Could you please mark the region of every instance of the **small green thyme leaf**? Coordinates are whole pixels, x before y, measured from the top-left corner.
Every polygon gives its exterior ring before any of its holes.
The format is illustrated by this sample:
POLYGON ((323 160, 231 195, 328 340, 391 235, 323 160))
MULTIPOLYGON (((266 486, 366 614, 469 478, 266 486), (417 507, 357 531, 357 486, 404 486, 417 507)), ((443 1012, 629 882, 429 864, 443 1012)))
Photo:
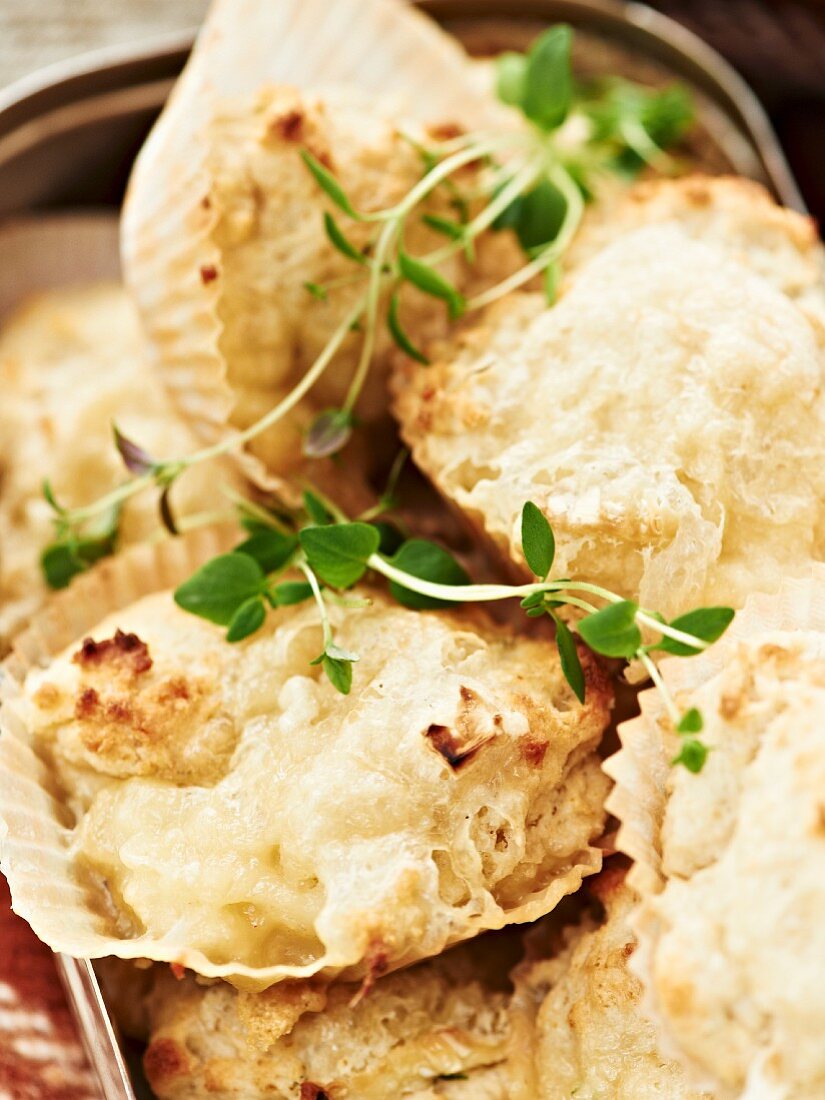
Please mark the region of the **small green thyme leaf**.
POLYGON ((367 257, 348 240, 330 213, 325 210, 324 217, 324 226, 327 237, 335 248, 346 257, 361 265, 368 264, 367 257))
POLYGON ((303 288, 309 292, 313 297, 320 301, 328 301, 328 291, 322 285, 308 281, 302 283, 303 288))
POLYGON ((411 358, 424 365, 429 365, 429 360, 412 342, 401 325, 398 314, 398 294, 394 293, 391 298, 388 309, 387 320, 388 329, 396 345, 411 358))
POLYGON ((532 502, 527 501, 523 507, 521 521, 521 533, 522 549, 528 565, 534 574, 541 579, 545 579, 551 570, 555 555, 555 539, 549 522, 539 508, 532 502))
POLYGON ((677 731, 681 734, 696 734, 702 731, 704 724, 701 712, 696 708, 690 708, 682 717, 677 726, 677 731))
POLYGON ((538 607, 543 607, 546 594, 544 591, 539 591, 525 597, 520 602, 520 607, 525 610, 529 610, 538 607))
POLYGON ((257 561, 264 573, 269 574, 282 568, 288 561, 298 546, 298 536, 288 535, 271 528, 262 528, 252 535, 238 546, 234 548, 234 552, 245 554, 257 561))
POLYGON ((228 626, 239 609, 245 602, 262 593, 265 581, 264 573, 257 561, 243 553, 231 552, 212 559, 175 590, 174 599, 181 608, 219 625, 228 626))
POLYGON ((75 576, 84 571, 104 557, 113 552, 115 547, 113 539, 73 539, 54 543, 44 549, 40 558, 41 569, 47 584, 53 589, 64 589, 75 576))
MULTIPOLYGON (((734 618, 735 611, 728 607, 709 607, 692 610, 673 620, 669 625, 674 628, 708 643, 714 642, 722 636, 734 618)), ((656 648, 677 656, 691 656, 700 653, 701 649, 687 645, 668 637, 664 637, 656 644, 656 648)))
MULTIPOLYGON (((420 539, 410 539, 402 544, 390 560, 392 565, 414 577, 440 584, 460 586, 470 583, 470 579, 464 569, 448 551, 437 544, 420 539)), ((416 593, 395 582, 390 582, 390 590, 394 598, 404 606, 419 609, 433 609, 449 606, 449 602, 416 593)))
POLYGON ((625 600, 610 605, 581 619, 577 624, 577 629, 581 637, 592 650, 605 656, 620 658, 631 658, 642 645, 641 633, 635 621, 638 605, 632 601, 625 600))
POLYGON ((453 240, 461 240, 465 234, 465 227, 464 223, 455 221, 433 214, 423 214, 422 221, 431 228, 437 232, 453 240))
POLYGON ((696 738, 687 736, 683 739, 679 752, 671 761, 671 765, 682 765, 691 773, 698 774, 704 766, 709 750, 705 744, 696 738))
POLYGON ((313 594, 312 588, 307 582, 297 581, 284 581, 271 589, 269 593, 270 601, 276 606, 284 607, 298 604, 312 598, 313 594))
POLYGON ((343 189, 330 171, 326 168, 306 149, 301 149, 301 156, 305 164, 321 188, 327 195, 342 211, 355 220, 361 220, 360 216, 350 202, 343 189))
POLYGON ((300 542, 310 566, 322 581, 334 588, 346 589, 355 584, 365 573, 369 557, 378 550, 379 533, 373 526, 358 522, 305 528, 300 533, 300 542))
POLYGON ((57 500, 51 482, 47 479, 42 480, 42 492, 45 499, 52 509, 59 515, 67 515, 67 509, 60 505, 57 500))
POLYGON ((465 307, 464 299, 454 286, 433 267, 407 254, 403 249, 399 248, 398 255, 399 269, 404 278, 423 292, 445 302, 451 319, 456 319, 462 315, 465 307))
POLYGON ((395 553, 405 540, 404 536, 396 525, 387 521, 376 521, 371 524, 379 533, 379 545, 378 552, 386 556, 389 556, 395 553))
POLYGON ((551 28, 539 37, 529 51, 520 106, 527 117, 545 130, 556 129, 567 117, 573 97, 573 82, 571 64, 572 29, 566 25, 560 24, 551 28))
POLYGON ((228 642, 233 643, 239 642, 257 631, 264 623, 266 616, 266 609, 263 600, 259 595, 248 599, 240 605, 230 621, 227 632, 226 638, 228 642))
POLYGON ((351 689, 353 673, 351 660, 338 659, 325 653, 322 659, 323 670, 333 687, 342 695, 348 695, 351 689))
POLYGON ((527 58, 522 54, 511 52, 504 52, 496 59, 497 94, 500 100, 506 105, 520 107, 524 99, 526 86, 527 58))
POLYGON ((575 640, 566 623, 558 615, 552 614, 556 629, 556 642, 563 674, 571 687, 574 693, 581 703, 585 702, 586 682, 575 640))
POLYGON ((320 525, 326 525, 333 522, 333 517, 325 505, 317 495, 309 490, 305 490, 302 495, 303 506, 313 524, 320 525))
POLYGON ((494 229, 513 229, 523 250, 529 255, 536 254, 555 240, 563 223, 567 207, 567 201, 558 189, 547 180, 542 180, 536 187, 515 199, 494 222, 494 229))

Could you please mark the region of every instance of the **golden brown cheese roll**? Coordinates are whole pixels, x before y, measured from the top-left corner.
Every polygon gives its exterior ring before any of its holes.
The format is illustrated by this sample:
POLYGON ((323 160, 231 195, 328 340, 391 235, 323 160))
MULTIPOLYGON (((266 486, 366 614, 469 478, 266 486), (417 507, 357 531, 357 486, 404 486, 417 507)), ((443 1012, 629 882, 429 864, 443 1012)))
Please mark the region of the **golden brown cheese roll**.
POLYGON ((525 500, 536 501, 556 531, 556 573, 600 584, 672 616, 702 602, 741 605, 749 592, 774 588, 782 575, 797 575, 825 552, 825 331, 814 314, 798 308, 787 295, 706 235, 701 239, 673 221, 629 229, 576 270, 559 302, 548 310, 536 295, 515 296, 494 306, 478 323, 439 348, 432 367, 401 365, 395 380, 395 410, 416 463, 465 514, 517 563, 523 565, 519 518, 525 500))
POLYGON ((338 983, 326 988, 309 982, 285 983, 262 993, 243 993, 222 982, 204 987, 189 975, 180 982, 160 968, 147 1003, 151 1038, 143 1060, 147 1077, 159 1100, 269 1096, 274 1100, 385 1100, 388 1096, 417 1100, 509 1100, 507 1061, 509 1035, 507 971, 511 959, 498 936, 487 936, 424 963, 382 978, 362 997, 357 985, 338 983))
MULTIPOLYGON (((720 1097, 768 1095, 810 1100, 825 1095, 825 921, 825 829, 822 818, 825 765, 825 633, 761 631, 730 645, 718 673, 681 695, 685 705, 700 707, 705 719, 703 738, 710 750, 700 775, 673 769, 661 793, 663 805, 652 840, 658 850, 657 885, 646 891, 639 923, 639 966, 652 1012, 668 1050, 681 1058, 698 1080, 713 1083, 720 1097)), ((626 807, 635 802, 641 823, 643 807, 657 802, 644 796, 678 741, 656 717, 655 709, 623 731, 624 757, 649 736, 661 748, 641 755, 640 784, 626 807)), ((625 818, 635 831, 633 812, 625 818)))
MULTIPOLYGON (((39 569, 40 551, 54 538, 53 515, 42 494, 42 481, 49 478, 59 501, 67 507, 88 504, 113 488, 128 475, 112 441, 112 421, 159 459, 176 457, 194 450, 194 438, 175 414, 159 383, 148 373, 137 314, 122 288, 113 283, 50 292, 31 301, 8 321, 0 335, 0 639, 1 653, 12 635, 41 604, 47 591, 39 569)), ((183 515, 225 508, 219 485, 234 480, 229 471, 210 468, 189 471, 172 492, 173 506, 183 515)), ((158 527, 156 495, 149 493, 127 502, 121 518, 121 545, 143 539, 158 527)))
MULTIPOLYGON (((61 949, 94 956, 146 957, 183 963, 203 973, 261 987, 286 978, 326 973, 368 977, 430 955, 483 930, 540 917, 597 868, 607 786, 595 751, 608 719, 611 691, 594 661, 584 653, 588 698, 581 706, 566 682, 554 651, 546 642, 515 636, 483 619, 407 611, 374 594, 368 608, 330 607, 337 642, 359 656, 352 693, 342 697, 311 662, 323 646, 316 610, 306 605, 274 612, 266 629, 242 645, 228 645, 219 629, 178 609, 169 594, 157 594, 112 615, 44 668, 34 668, 4 711, 9 736, 3 766, 42 784, 37 759, 45 763, 74 817, 72 827, 53 838, 56 866, 48 886, 25 856, 30 814, 31 788, 7 783, 2 809, 19 857, 9 847, 8 872, 17 905, 44 940, 61 949), (61 888, 76 908, 59 902, 61 888)), ((60 813, 42 791, 43 815, 60 813)))
POLYGON ((511 1011, 516 1025, 509 1069, 512 1085, 509 1100, 565 1100, 570 1097, 598 1100, 708 1100, 713 1094, 692 1088, 682 1066, 659 1051, 655 1029, 643 1013, 641 983, 628 967, 636 946, 629 922, 637 898, 625 881, 625 868, 611 865, 590 882, 588 893, 598 908, 564 931, 560 949, 549 957, 523 964, 516 972, 516 992, 511 1011))
MULTIPOLYGON (((397 205, 421 178, 426 168, 419 149, 461 132, 461 126, 488 125, 500 115, 459 45, 417 12, 382 0, 346 4, 268 3, 215 3, 177 90, 137 163, 124 213, 124 262, 127 280, 139 303, 156 359, 179 406, 206 439, 225 434, 228 424, 245 428, 277 404, 303 376, 367 290, 367 269, 335 249, 324 228, 324 214, 333 216, 356 251, 375 243, 380 224, 354 222, 323 193, 300 157, 305 150, 334 175, 355 210, 370 214, 397 205)), ((289 476, 300 463, 303 432, 319 411, 342 405, 358 363, 364 335, 349 332, 322 378, 279 424, 248 445, 271 473, 289 476)), ((508 235, 493 235, 472 274, 461 257, 445 263, 441 272, 464 290, 521 266, 520 253, 508 235)), ((387 414, 386 375, 392 342, 384 322, 389 297, 382 295, 371 374, 357 406, 360 418, 372 423, 387 414)), ((445 304, 408 287, 402 292, 401 320, 413 341, 424 341, 447 332, 445 304)), ((408 219, 403 245, 412 256, 432 252, 446 243, 416 215, 408 219)), ((442 187, 426 204, 431 213, 453 214, 449 193, 442 187)), ((461 188, 476 178, 472 169, 455 180, 461 188)))
POLYGON ((825 254, 814 219, 777 205, 761 185, 741 177, 692 175, 676 180, 662 179, 645 181, 627 189, 617 189, 608 200, 590 205, 582 226, 565 261, 565 270, 574 270, 628 231, 650 224, 675 224, 691 238, 714 244, 777 287, 801 307, 825 321, 825 254))
MULTIPOLYGON (((279 403, 304 376, 367 289, 367 270, 336 250, 324 229, 324 213, 332 214, 356 251, 374 245, 379 227, 373 222, 354 222, 336 208, 311 176, 300 155, 306 150, 333 173, 356 211, 373 212, 395 206, 422 177, 421 154, 403 131, 414 131, 418 143, 432 143, 424 131, 395 118, 371 96, 345 87, 328 96, 270 85, 251 97, 220 100, 205 132, 207 188, 201 202, 200 221, 186 240, 155 241, 147 234, 134 243, 135 292, 143 307, 158 358, 183 410, 197 423, 212 406, 216 417, 226 408, 232 426, 246 428, 279 403), (180 308, 216 318, 220 384, 228 390, 220 406, 212 373, 191 368, 210 350, 204 324, 191 323, 185 332, 163 328, 160 304, 180 299, 180 308), (190 362, 184 365, 178 345, 183 339, 190 362), (150 277, 144 269, 153 265, 158 269, 150 277), (199 278, 179 278, 182 270, 199 278)), ((288 476, 301 468, 304 433, 319 410, 342 407, 362 351, 364 325, 347 334, 328 369, 286 418, 249 445, 271 471, 288 476)), ((357 408, 361 417, 372 421, 387 413, 386 378, 389 351, 395 347, 384 322, 389 297, 382 296, 373 361, 357 408)), ((460 254, 441 268, 442 274, 463 288, 518 266, 517 252, 507 233, 483 245, 481 263, 472 274, 460 254)), ((443 303, 408 286, 401 295, 400 317, 413 340, 424 343, 448 331, 448 318, 443 303)), ((404 247, 414 256, 438 249, 445 240, 415 216, 409 220, 404 247)), ((442 190, 427 205, 432 212, 450 215, 450 196, 442 190)))

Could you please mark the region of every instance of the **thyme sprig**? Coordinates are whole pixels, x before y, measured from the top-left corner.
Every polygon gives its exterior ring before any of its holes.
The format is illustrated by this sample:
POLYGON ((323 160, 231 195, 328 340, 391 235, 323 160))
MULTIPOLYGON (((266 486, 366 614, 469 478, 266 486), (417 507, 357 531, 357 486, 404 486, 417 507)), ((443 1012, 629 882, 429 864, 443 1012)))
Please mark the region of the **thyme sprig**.
POLYGON ((338 602, 369 573, 388 582, 390 594, 402 605, 420 610, 517 599, 529 618, 549 615, 555 625, 555 639, 563 674, 581 702, 586 698, 586 681, 574 635, 599 655, 641 662, 661 694, 675 730, 684 736, 676 762, 695 772, 701 769, 708 750, 698 736, 704 723, 696 708, 681 714, 659 671, 654 655, 661 653, 688 657, 701 652, 723 635, 735 613, 728 607, 707 607, 694 610, 667 622, 662 616, 595 584, 551 576, 555 557, 555 541, 550 523, 535 504, 526 502, 521 515, 521 539, 525 560, 537 579, 526 584, 474 584, 450 552, 435 543, 416 538, 386 541, 386 523, 363 517, 351 522, 332 502, 306 492, 302 509, 291 516, 288 529, 244 516, 249 537, 234 550, 208 562, 175 591, 175 600, 183 609, 226 627, 228 641, 237 643, 262 627, 268 609, 313 599, 318 607, 323 637, 322 651, 312 663, 321 664, 332 685, 346 695, 352 686, 352 666, 359 656, 338 646, 326 607, 329 600, 338 602), (570 623, 558 613, 565 606, 585 613, 570 623), (304 581, 284 580, 285 573, 302 575, 304 581))
POLYGON ((443 302, 451 319, 481 308, 543 274, 549 300, 554 300, 562 259, 578 227, 586 203, 604 176, 633 174, 647 163, 664 170, 671 164, 664 149, 678 140, 692 119, 690 97, 679 86, 654 91, 617 78, 578 84, 571 73, 571 28, 560 24, 541 35, 527 54, 504 54, 498 62, 498 95, 522 115, 523 126, 505 132, 464 134, 425 146, 411 138, 422 159, 422 176, 401 200, 385 211, 358 211, 335 176, 305 149, 302 156, 308 172, 331 203, 322 220, 330 244, 352 264, 352 271, 324 285, 305 283, 309 296, 328 301, 342 285, 362 284, 363 292, 342 317, 322 351, 293 389, 253 424, 187 456, 159 461, 115 428, 115 443, 131 477, 96 501, 69 510, 46 494, 54 513, 56 536, 42 557, 47 582, 59 588, 73 575, 115 548, 121 507, 134 495, 155 488, 162 522, 172 534, 179 528, 169 500, 172 486, 191 467, 237 450, 281 421, 314 388, 353 331, 361 333, 361 352, 342 407, 320 411, 304 437, 304 452, 311 457, 331 456, 344 448, 356 424, 355 409, 371 365, 381 324, 404 353, 424 364, 427 356, 404 329, 400 314, 400 292, 406 285, 443 302), (515 232, 527 259, 521 269, 467 301, 439 268, 460 253, 472 264, 476 239, 490 230, 515 232), (445 237, 444 245, 423 256, 411 256, 405 246, 406 231, 417 218, 445 237), (342 218, 374 227, 365 248, 354 246, 342 218), (444 192, 455 218, 446 217, 423 206, 436 191, 444 192), (471 187, 461 174, 472 168, 471 187))

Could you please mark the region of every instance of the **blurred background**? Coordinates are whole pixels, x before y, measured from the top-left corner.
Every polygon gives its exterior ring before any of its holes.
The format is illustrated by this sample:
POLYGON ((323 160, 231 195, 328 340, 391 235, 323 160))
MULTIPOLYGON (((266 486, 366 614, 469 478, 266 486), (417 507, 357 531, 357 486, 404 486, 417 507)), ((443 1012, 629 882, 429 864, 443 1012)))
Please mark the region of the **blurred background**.
MULTIPOLYGON (((825 42, 825 0, 652 0, 652 5, 693 29, 731 61, 754 87, 767 106, 812 212, 825 220, 825 42)), ((0 0, 0 86, 43 66, 90 48, 133 42, 148 35, 194 27, 201 19, 208 0, 0 0)))

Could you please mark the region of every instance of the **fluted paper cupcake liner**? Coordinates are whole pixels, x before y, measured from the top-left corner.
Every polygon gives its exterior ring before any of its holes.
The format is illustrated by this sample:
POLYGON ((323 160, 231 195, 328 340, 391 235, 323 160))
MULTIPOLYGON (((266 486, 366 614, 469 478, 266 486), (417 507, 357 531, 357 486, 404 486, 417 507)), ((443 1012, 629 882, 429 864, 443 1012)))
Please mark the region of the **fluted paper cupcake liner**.
MULTIPOLYGON (((668 800, 668 782, 676 739, 659 692, 652 687, 639 695, 640 715, 619 725, 620 750, 605 762, 604 769, 616 783, 607 801, 607 808, 619 820, 616 847, 634 860, 627 879, 641 899, 630 924, 639 944, 629 965, 643 983, 642 1011, 656 1024, 661 1052, 685 1065, 697 1088, 704 1088, 721 1097, 729 1095, 687 1058, 666 1027, 658 1008, 651 978, 655 945, 661 929, 652 899, 663 890, 666 880, 662 865, 662 832, 668 800)), ((776 594, 753 594, 720 641, 693 659, 669 658, 661 662, 660 671, 671 693, 685 705, 689 698, 722 671, 741 644, 760 636, 788 632, 825 633, 825 564, 814 563, 808 577, 785 580, 776 594)), ((756 1077, 745 1092, 749 1100, 781 1100, 774 1087, 756 1077)))
MULTIPOLYGON (((207 445, 236 434, 229 422, 235 399, 227 381, 227 366, 219 345, 221 280, 203 281, 201 271, 221 271, 221 255, 213 236, 218 214, 207 200, 211 181, 207 132, 217 102, 252 95, 267 85, 288 86, 307 91, 346 85, 380 103, 397 100, 410 122, 459 122, 472 128, 491 121, 492 98, 479 93, 478 75, 458 44, 424 15, 398 0, 217 0, 210 12, 191 57, 166 108, 138 158, 124 208, 121 243, 125 278, 141 310, 156 364, 179 410, 207 445)), ((287 491, 287 485, 255 456, 243 449, 237 457, 246 475, 264 488, 287 491)))

